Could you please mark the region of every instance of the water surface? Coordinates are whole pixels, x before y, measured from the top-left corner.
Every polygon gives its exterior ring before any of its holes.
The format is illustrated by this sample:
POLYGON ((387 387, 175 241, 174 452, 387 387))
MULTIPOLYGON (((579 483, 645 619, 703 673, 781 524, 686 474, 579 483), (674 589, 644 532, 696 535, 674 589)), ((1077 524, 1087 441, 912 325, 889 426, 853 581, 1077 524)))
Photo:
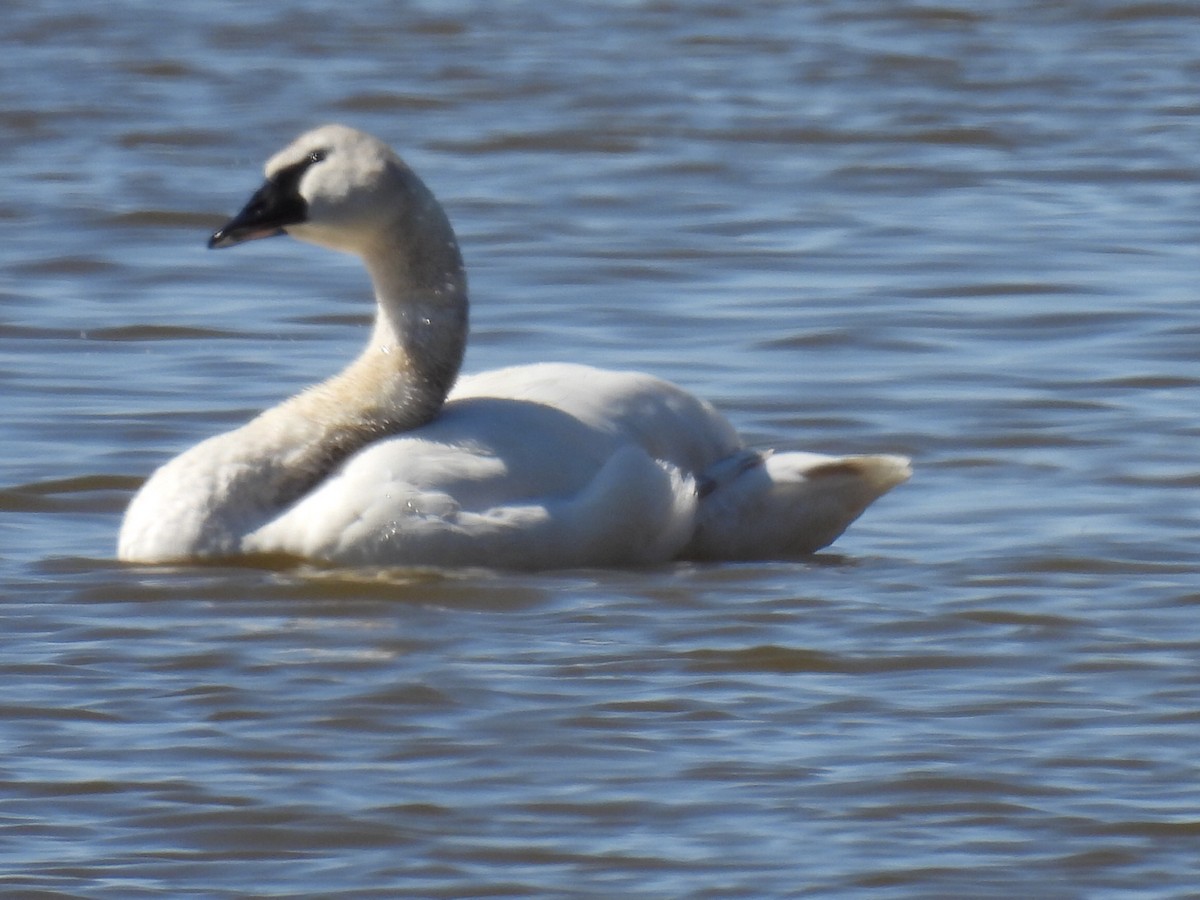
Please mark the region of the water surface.
POLYGON ((0 444, 0 890, 49 897, 206 896, 1183 897, 1199 884, 1200 580, 1197 576, 1198 261, 1200 16, 1190 4, 968 2, 352 4, 211 2, 191 9, 125 0, 89 10, 55 1, 9 4, 1 52, 0 444), (219 567, 132 569, 113 563, 115 532, 129 495, 156 464, 337 369, 365 338, 368 284, 356 264, 282 239, 211 255, 203 240, 257 185, 262 160, 300 131, 330 119, 361 126, 393 142, 446 203, 468 257, 474 302, 469 371, 544 358, 648 369, 712 398, 754 444, 825 451, 911 454, 918 472, 823 555, 791 562, 520 576, 219 567))

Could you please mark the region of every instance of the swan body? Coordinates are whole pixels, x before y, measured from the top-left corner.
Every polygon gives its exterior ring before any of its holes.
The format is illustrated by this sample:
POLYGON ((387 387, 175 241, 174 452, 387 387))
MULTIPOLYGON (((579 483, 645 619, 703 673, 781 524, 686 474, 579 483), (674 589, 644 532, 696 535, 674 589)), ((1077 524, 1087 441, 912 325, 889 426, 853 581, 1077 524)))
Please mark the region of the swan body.
POLYGON ((361 256, 372 277, 378 306, 367 349, 342 372, 260 415, 239 429, 205 440, 159 468, 132 499, 121 529, 117 554, 125 561, 154 563, 275 553, 342 564, 543 568, 645 564, 678 559, 766 559, 808 554, 832 542, 873 500, 910 476, 908 461, 896 456, 833 457, 806 453, 765 453, 745 448, 733 428, 712 406, 664 380, 646 375, 557 362, 519 366, 457 378, 467 335, 466 277, 456 239, 440 204, 388 146, 359 131, 334 124, 306 133, 266 163, 266 183, 209 244, 215 248, 282 233, 361 256))

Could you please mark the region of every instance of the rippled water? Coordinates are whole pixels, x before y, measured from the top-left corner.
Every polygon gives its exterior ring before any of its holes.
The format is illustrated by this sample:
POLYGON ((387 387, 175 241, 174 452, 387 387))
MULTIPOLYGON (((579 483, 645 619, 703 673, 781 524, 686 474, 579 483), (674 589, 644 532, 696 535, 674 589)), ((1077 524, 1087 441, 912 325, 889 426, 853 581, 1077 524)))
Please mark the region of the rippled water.
POLYGON ((9 2, 0 39, 0 238, 0 443, 0 890, 21 896, 198 896, 1181 897, 1200 885, 1200 579, 1197 575, 1200 211, 1200 14, 1192 3, 830 0, 808 3, 326 3, 80 4, 9 2), (114 534, 129 494, 158 462, 336 369, 366 336, 367 284, 354 263, 281 240, 210 255, 203 239, 256 185, 262 160, 303 128, 342 119, 392 140, 446 202, 468 255, 475 304, 469 370, 549 357, 645 368, 710 396, 754 442, 792 448, 910 453, 918 472, 820 557, 789 563, 521 576, 206 567, 144 570, 113 563, 114 534))

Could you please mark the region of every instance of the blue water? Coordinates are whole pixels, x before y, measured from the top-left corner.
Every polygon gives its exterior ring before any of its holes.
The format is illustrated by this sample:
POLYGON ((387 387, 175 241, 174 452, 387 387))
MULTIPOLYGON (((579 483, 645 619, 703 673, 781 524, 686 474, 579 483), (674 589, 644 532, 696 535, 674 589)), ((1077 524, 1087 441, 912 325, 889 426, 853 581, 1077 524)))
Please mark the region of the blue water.
POLYGON ((217 3, 169 7, 129 0, 104 6, 10 2, 0 37, 0 392, 0 890, 18 896, 1183 897, 1200 885, 1198 504, 1200 112, 1200 13, 1188 3, 1076 2, 553 3, 217 3), (281 239, 210 254, 204 240, 258 185, 263 160, 304 128, 344 120, 392 141, 444 201, 467 253, 474 307, 468 371, 546 358, 652 370, 713 400, 753 443, 786 448, 911 454, 917 472, 822 555, 793 562, 528 576, 208 567, 142 570, 113 562, 119 516, 139 481, 168 457, 338 369, 365 339, 369 286, 354 262, 281 239))

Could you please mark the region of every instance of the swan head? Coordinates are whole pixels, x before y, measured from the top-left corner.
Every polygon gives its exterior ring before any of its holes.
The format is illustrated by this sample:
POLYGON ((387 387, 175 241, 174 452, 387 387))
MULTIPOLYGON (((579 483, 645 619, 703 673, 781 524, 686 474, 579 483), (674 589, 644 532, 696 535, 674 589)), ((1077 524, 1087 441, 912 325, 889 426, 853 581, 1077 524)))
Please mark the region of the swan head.
POLYGON ((209 248, 223 248, 252 240, 287 234, 315 244, 361 255, 367 252, 372 241, 396 218, 398 207, 420 201, 428 192, 388 145, 368 134, 343 125, 327 125, 304 133, 265 164, 265 181, 238 214, 210 237, 209 248))

